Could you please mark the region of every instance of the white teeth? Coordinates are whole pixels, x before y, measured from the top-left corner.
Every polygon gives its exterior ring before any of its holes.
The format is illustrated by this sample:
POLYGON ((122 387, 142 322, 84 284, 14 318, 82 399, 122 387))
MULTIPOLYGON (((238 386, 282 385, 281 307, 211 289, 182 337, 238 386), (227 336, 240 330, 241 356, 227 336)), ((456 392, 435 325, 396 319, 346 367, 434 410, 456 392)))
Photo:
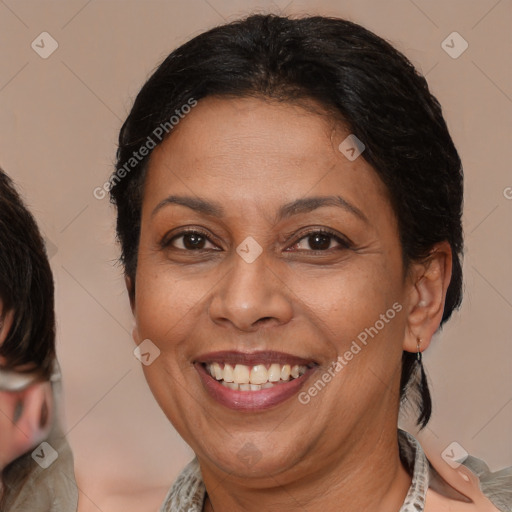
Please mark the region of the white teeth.
POLYGON ((240 384, 248 384, 250 380, 250 378, 249 367, 244 365, 238 364, 237 364, 234 369, 233 378, 234 376, 234 382, 240 384))
POLYGON ((230 383, 234 382, 234 376, 233 374, 234 370, 232 366, 228 364, 225 364, 224 366, 223 373, 223 380, 228 383, 230 383))
POLYGON ((286 364, 282 365, 275 363, 270 364, 268 370, 265 364, 255 365, 251 367, 241 364, 232 365, 215 362, 206 365, 207 372, 224 386, 234 390, 245 391, 257 391, 261 389, 266 389, 278 384, 300 377, 306 372, 307 367, 303 365, 292 365, 286 364))
POLYGON ((268 381, 271 382, 277 382, 280 380, 281 376, 281 367, 279 364, 275 363, 270 365, 270 367, 268 371, 268 381))
POLYGON ((266 389, 274 386, 275 384, 268 382, 262 385, 254 384, 243 384, 229 383, 222 381, 220 383, 224 386, 236 391, 258 391, 261 389, 266 389))
POLYGON ((251 384, 262 384, 268 381, 268 373, 264 365, 256 365, 251 369, 250 374, 250 380, 251 384))
POLYGON ((223 372, 219 364, 217 363, 213 363, 212 367, 213 369, 213 375, 216 380, 222 380, 223 378, 223 372))

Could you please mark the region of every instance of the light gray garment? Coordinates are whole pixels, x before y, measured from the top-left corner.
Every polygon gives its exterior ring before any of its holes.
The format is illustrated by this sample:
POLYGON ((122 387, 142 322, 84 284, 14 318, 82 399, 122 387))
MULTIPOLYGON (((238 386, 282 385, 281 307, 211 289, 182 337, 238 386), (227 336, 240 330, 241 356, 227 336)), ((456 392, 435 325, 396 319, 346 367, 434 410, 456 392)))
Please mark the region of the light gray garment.
POLYGON ((46 469, 41 468, 36 462, 32 460, 32 468, 28 478, 13 501, 8 504, 4 512, 76 512, 78 504, 78 491, 74 475, 72 454, 68 443, 64 437, 58 439, 47 438, 49 445, 58 452, 58 458, 46 469))

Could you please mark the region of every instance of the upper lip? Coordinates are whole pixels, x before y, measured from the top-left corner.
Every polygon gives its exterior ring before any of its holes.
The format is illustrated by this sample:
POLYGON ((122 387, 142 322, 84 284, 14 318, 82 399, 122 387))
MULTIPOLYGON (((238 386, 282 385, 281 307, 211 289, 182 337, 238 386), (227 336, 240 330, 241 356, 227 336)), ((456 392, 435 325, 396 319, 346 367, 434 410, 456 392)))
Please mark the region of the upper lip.
POLYGON ((257 351, 251 352, 229 351, 217 351, 200 355, 195 360, 196 363, 210 364, 216 362, 228 363, 232 365, 241 364, 249 366, 253 366, 261 364, 270 364, 274 363, 296 365, 312 366, 317 363, 311 359, 307 359, 290 354, 276 351, 257 351))

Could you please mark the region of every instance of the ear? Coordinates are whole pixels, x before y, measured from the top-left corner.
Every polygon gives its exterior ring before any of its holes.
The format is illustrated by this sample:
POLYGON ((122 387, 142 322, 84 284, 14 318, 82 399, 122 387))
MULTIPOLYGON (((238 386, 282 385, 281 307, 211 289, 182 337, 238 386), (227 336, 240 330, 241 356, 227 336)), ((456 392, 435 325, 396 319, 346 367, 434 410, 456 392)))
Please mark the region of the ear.
POLYGON ((13 323, 14 315, 14 311, 12 310, 8 311, 4 313, 3 309, 3 305, 0 300, 0 345, 2 345, 11 329, 13 323))
POLYGON ((409 274, 411 285, 408 315, 403 349, 407 352, 417 352, 418 348, 418 339, 422 340, 419 348, 422 352, 428 347, 434 334, 438 329, 442 319, 447 289, 451 280, 452 266, 452 252, 449 243, 445 241, 435 245, 427 258, 423 261, 412 264, 409 274))
POLYGON ((125 276, 125 283, 129 298, 131 310, 132 310, 132 314, 135 315, 135 286, 134 282, 132 278, 126 275, 125 276))

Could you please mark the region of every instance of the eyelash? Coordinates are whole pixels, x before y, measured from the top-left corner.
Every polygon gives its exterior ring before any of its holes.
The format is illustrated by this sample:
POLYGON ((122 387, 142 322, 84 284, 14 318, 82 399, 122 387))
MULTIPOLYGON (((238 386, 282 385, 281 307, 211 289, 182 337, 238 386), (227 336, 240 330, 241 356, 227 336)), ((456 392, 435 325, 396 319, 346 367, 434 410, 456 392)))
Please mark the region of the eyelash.
MULTIPOLYGON (((348 249, 352 246, 351 242, 341 237, 334 232, 325 228, 317 228, 300 234, 299 236, 291 245, 292 248, 304 239, 306 239, 311 236, 317 234, 325 235, 330 237, 340 244, 341 247, 335 248, 333 250, 339 250, 348 249)), ((210 239, 208 233, 197 228, 184 230, 169 239, 164 238, 161 244, 162 248, 169 248, 172 244, 172 242, 180 238, 189 234, 199 235, 211 243, 213 243, 210 239)), ((314 254, 323 254, 331 252, 333 248, 322 250, 300 250, 297 252, 306 252, 314 254)), ((177 248, 172 248, 179 251, 192 252, 196 252, 198 253, 206 251, 212 251, 212 249, 199 249, 193 250, 177 248)))

